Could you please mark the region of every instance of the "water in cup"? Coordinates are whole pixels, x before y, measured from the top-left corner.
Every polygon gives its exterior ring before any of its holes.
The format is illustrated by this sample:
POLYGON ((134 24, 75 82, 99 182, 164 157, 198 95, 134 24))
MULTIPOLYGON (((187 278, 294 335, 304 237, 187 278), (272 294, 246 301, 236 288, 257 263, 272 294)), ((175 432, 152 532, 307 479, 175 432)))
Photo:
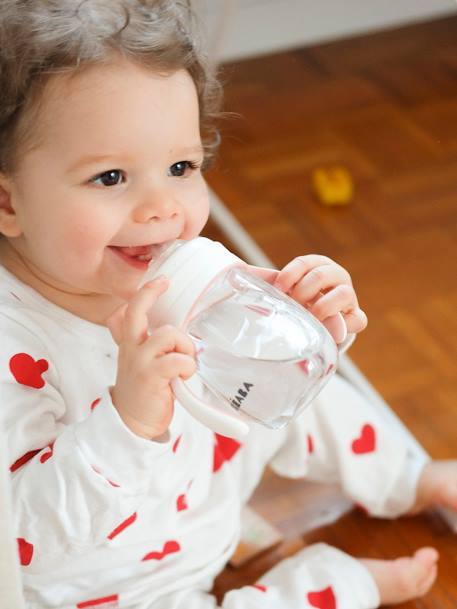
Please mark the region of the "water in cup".
POLYGON ((190 315, 187 331, 196 344, 199 375, 216 400, 222 400, 236 410, 271 428, 281 428, 304 409, 324 386, 334 370, 337 362, 337 348, 327 331, 314 316, 290 298, 245 270, 238 268, 233 268, 219 276, 199 299, 190 315))

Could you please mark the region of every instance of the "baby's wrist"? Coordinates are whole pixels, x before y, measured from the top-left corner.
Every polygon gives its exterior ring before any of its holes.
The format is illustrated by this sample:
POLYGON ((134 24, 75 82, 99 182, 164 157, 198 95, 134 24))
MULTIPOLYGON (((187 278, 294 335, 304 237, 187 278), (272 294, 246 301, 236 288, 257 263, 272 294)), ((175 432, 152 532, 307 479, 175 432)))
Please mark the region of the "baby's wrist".
POLYGON ((141 438, 152 441, 161 442, 167 442, 169 438, 169 433, 168 428, 163 425, 149 425, 139 420, 129 413, 117 406, 113 398, 112 388, 110 392, 112 398, 113 404, 123 422, 130 431, 141 438))
POLYGON ((128 414, 120 411, 117 409, 120 416, 126 426, 136 435, 147 440, 159 442, 167 442, 169 439, 169 433, 168 428, 166 429, 156 426, 151 426, 144 424, 128 414))

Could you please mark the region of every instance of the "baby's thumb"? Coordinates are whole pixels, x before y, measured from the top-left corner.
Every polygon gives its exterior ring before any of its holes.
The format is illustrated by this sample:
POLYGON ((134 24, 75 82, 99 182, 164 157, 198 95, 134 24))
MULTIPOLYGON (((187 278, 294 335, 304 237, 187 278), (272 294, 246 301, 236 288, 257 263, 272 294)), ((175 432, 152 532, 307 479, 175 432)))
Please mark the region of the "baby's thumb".
POLYGON ((107 326, 110 331, 115 342, 119 345, 123 339, 123 321, 125 313, 128 303, 124 303, 112 314, 107 318, 106 323, 107 326))

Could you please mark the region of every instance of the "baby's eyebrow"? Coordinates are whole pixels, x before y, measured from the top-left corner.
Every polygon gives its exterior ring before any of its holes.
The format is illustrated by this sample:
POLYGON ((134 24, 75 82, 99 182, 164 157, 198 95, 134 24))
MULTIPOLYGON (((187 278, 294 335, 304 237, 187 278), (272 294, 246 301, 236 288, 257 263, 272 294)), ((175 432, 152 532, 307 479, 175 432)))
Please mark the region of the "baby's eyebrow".
MULTIPOLYGON (((68 170, 67 173, 71 173, 83 167, 98 163, 118 162, 118 157, 113 155, 99 154, 101 153, 86 155, 77 160, 68 170)), ((182 147, 170 152, 175 156, 194 154, 204 155, 204 150, 202 144, 201 143, 186 147, 182 147)))
POLYGON ((197 144, 192 146, 186 147, 182 147, 173 152, 173 154, 177 155, 186 154, 204 154, 204 150, 202 144, 197 144))
POLYGON ((114 160, 118 157, 116 157, 104 154, 93 154, 84 156, 79 159, 68 169, 68 173, 73 172, 85 166, 92 165, 92 164, 109 162, 114 160))

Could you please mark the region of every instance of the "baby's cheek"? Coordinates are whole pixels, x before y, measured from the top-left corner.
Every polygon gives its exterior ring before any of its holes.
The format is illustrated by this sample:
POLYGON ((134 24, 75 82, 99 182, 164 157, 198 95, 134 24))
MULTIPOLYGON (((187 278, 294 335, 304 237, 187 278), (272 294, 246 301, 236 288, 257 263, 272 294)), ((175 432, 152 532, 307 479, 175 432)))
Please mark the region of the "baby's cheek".
POLYGON ((95 218, 92 222, 87 222, 79 223, 73 222, 73 225, 68 226, 67 230, 63 232, 61 242, 63 251, 65 251, 77 262, 90 261, 88 260, 102 257, 105 248, 108 243, 108 238, 100 225, 95 218))
POLYGON ((185 239, 189 239, 198 236, 207 222, 209 215, 209 197, 206 185, 198 190, 189 202, 186 211, 187 212, 186 217, 185 230, 182 236, 185 239))
POLYGON ((75 243, 83 247, 97 246, 100 247, 111 241, 113 232, 115 232, 115 228, 111 226, 110 218, 100 214, 93 214, 93 215, 80 219, 77 224, 75 223, 73 230, 73 236, 75 243))

